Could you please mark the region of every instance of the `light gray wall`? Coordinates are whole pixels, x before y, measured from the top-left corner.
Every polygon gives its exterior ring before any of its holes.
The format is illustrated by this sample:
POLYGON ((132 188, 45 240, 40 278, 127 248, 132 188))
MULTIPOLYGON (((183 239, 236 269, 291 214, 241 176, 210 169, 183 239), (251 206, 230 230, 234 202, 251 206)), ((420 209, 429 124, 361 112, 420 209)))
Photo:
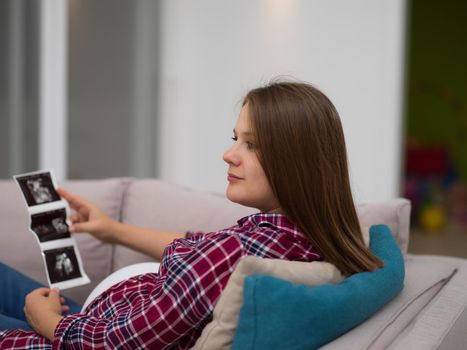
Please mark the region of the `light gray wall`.
POLYGON ((193 1, 185 0, 162 0, 161 61, 158 149, 159 153, 159 176, 165 180, 199 189, 223 193, 226 185, 226 166, 221 159, 223 151, 231 145, 230 138, 240 106, 239 102, 247 91, 278 75, 289 75, 315 84, 329 96, 340 112, 346 135, 354 194, 358 202, 383 200, 397 196, 399 183, 402 111, 405 4, 403 0, 380 1, 366 0, 343 1, 339 0, 241 0, 226 2, 214 0, 193 1))

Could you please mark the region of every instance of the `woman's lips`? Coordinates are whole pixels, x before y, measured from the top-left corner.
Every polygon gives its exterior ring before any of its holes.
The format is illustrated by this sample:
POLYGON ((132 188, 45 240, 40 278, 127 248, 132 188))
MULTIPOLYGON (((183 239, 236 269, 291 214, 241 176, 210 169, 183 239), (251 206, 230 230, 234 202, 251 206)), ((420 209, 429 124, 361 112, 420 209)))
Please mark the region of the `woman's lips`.
POLYGON ((230 182, 235 182, 243 179, 232 174, 228 173, 227 180, 230 182))

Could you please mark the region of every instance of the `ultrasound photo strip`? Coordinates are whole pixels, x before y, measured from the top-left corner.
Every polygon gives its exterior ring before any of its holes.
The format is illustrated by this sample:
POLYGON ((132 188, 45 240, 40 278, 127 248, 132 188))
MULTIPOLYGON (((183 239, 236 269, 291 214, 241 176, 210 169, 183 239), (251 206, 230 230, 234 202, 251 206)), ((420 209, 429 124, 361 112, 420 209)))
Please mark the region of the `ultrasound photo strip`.
POLYGON ((65 289, 89 283, 90 281, 83 268, 82 262, 77 245, 69 230, 69 223, 67 219, 69 208, 68 203, 60 198, 56 190, 56 183, 54 174, 52 170, 45 170, 13 176, 22 193, 29 213, 30 221, 29 230, 37 239, 41 250, 50 287, 65 289))

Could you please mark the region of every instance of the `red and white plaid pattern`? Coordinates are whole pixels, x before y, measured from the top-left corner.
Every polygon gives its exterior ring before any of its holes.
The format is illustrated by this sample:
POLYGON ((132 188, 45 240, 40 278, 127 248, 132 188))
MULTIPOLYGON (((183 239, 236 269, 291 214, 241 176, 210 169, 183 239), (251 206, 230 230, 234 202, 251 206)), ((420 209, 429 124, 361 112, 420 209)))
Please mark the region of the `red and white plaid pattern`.
POLYGON ((185 239, 177 239, 166 248, 159 272, 140 275, 113 286, 98 297, 88 306, 83 314, 75 314, 64 317, 57 326, 53 343, 34 332, 19 330, 0 331, 0 349, 174 349, 188 349, 193 346, 205 325, 211 320, 213 308, 240 258, 247 255, 269 258, 302 261, 320 260, 320 255, 316 252, 296 226, 289 221, 284 215, 260 213, 241 218, 237 225, 220 231, 205 234, 198 232, 188 232, 185 239))

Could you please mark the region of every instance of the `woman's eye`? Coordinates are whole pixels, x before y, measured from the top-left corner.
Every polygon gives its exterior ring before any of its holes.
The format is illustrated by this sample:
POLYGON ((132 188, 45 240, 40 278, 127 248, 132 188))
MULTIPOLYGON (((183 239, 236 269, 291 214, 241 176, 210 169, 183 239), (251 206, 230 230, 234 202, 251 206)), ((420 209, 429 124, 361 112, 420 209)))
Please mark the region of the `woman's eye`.
MULTIPOLYGON (((245 143, 248 149, 254 149, 255 147, 254 143, 249 141, 245 141, 245 143)), ((236 136, 231 137, 232 140, 236 142, 237 140, 238 142, 238 137, 236 136)))

